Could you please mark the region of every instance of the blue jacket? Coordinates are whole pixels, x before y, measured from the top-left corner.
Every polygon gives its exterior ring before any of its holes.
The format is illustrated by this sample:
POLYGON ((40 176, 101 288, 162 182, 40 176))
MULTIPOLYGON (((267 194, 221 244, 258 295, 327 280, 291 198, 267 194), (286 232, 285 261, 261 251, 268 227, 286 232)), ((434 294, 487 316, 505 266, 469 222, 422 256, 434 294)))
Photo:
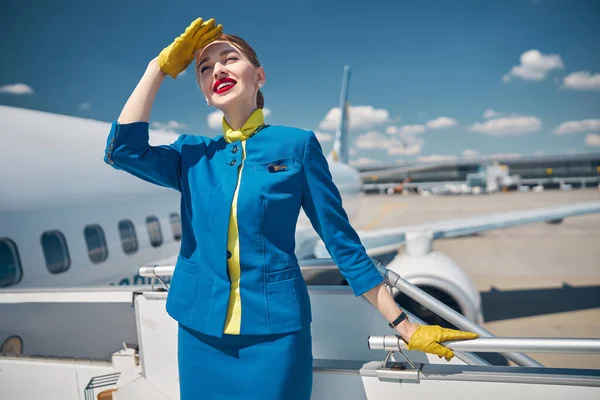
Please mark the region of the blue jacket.
MULTIPOLYGON (((268 126, 246 140, 246 156, 237 199, 241 275, 240 288, 242 307, 240 334, 276 334, 298 330, 308 325, 312 321, 309 296, 295 254, 295 232, 301 206, 357 297, 384 281, 366 253, 342 206, 341 196, 334 183, 320 144, 312 131, 280 126, 268 126), (268 169, 270 164, 286 166, 273 172, 268 169)), ((241 141, 227 143, 223 135, 212 138, 183 134, 171 145, 149 146, 149 125, 145 122, 122 124, 113 122, 108 138, 104 161, 116 168, 123 170, 149 182, 181 191, 181 210, 182 238, 180 251, 168 294, 166 307, 169 315, 182 324, 203 333, 219 337, 223 335, 230 291, 227 263, 228 226, 232 201, 238 178, 238 166, 242 160, 241 141)))

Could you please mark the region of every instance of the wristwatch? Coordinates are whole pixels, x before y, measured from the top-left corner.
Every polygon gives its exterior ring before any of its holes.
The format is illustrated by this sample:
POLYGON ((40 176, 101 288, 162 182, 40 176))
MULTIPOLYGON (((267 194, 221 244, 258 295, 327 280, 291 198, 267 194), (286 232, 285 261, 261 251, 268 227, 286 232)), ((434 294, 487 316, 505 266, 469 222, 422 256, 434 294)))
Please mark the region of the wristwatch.
POLYGON ((406 315, 403 310, 400 315, 393 321, 388 324, 391 329, 393 329, 405 319, 407 318, 407 315, 406 315))

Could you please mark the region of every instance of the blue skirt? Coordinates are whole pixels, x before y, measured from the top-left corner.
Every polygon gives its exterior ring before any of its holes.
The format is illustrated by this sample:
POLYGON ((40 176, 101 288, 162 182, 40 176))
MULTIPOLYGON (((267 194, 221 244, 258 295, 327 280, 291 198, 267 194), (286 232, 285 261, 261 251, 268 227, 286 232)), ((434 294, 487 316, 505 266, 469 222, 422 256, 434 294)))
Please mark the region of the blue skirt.
POLYGON ((253 400, 310 400, 312 388, 312 343, 310 326, 294 332, 275 335, 225 335, 221 338, 206 335, 179 324, 178 337, 178 358, 180 393, 180 400, 253 400))

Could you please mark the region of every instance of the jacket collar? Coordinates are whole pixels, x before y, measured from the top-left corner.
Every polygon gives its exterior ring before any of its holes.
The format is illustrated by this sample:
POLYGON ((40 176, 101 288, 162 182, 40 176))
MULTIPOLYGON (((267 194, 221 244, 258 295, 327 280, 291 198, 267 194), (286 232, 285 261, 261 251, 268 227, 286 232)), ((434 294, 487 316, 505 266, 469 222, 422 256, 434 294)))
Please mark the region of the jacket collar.
POLYGON ((243 141, 251 137, 256 133, 261 130, 264 126, 264 117, 263 110, 259 108, 255 110, 244 124, 240 130, 234 130, 226 121, 224 116, 222 122, 222 127, 224 134, 225 139, 229 144, 238 140, 243 141))

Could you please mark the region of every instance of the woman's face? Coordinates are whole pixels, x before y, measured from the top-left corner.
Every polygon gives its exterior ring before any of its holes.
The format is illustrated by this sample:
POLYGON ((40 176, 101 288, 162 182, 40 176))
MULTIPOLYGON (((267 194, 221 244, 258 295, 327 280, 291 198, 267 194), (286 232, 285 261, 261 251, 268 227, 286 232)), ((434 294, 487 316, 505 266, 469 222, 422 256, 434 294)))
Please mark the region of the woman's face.
POLYGON ((264 72, 262 68, 253 66, 237 47, 228 42, 216 41, 203 49, 197 57, 197 71, 202 91, 212 105, 222 110, 235 105, 256 105, 256 95, 259 88, 259 84, 264 82, 264 72))

